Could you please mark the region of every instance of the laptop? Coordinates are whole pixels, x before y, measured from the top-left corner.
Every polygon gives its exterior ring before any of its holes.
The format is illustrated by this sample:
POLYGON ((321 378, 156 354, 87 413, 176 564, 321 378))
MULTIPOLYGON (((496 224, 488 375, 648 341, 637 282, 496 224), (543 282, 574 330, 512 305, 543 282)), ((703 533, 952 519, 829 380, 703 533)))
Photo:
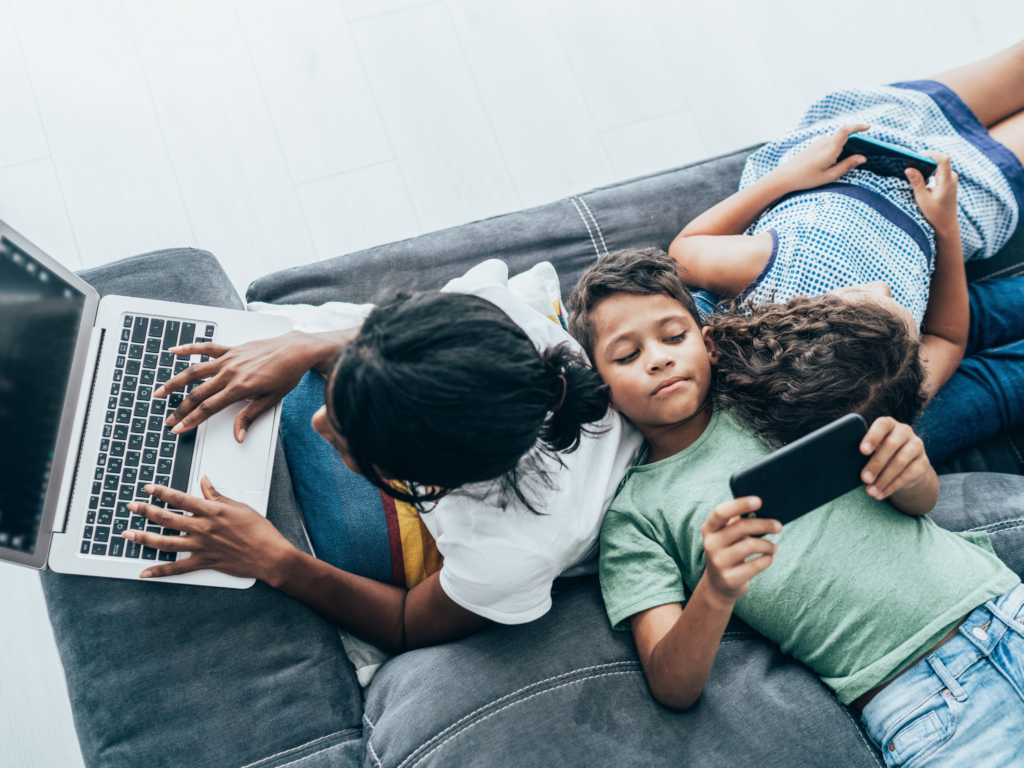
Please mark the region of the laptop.
MULTIPOLYGON (((179 344, 210 341, 232 346, 289 332, 291 321, 277 316, 110 295, 104 296, 0 221, 0 561, 71 574, 134 580, 148 566, 187 557, 189 553, 166 553, 125 540, 120 534, 128 529, 158 531, 165 535, 179 535, 179 531, 158 528, 127 509, 131 501, 157 503, 142 490, 149 483, 163 484, 202 498, 200 480, 205 474, 220 492, 266 514, 281 405, 257 418, 240 446, 233 437, 233 422, 245 402, 225 409, 194 430, 175 436, 163 422, 184 398, 184 391, 160 399, 153 395, 159 385, 202 358, 174 355, 168 350, 179 344)), ((205 570, 151 581, 247 589, 256 581, 205 570)))

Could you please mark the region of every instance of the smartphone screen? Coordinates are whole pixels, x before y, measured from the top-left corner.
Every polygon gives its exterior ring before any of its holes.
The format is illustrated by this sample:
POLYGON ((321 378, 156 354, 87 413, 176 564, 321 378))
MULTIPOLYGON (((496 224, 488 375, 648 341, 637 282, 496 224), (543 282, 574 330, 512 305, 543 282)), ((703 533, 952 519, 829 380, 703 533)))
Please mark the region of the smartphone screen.
POLYGON ((756 515, 763 518, 777 519, 784 525, 862 485, 860 474, 869 459, 860 452, 860 444, 868 430, 864 420, 859 414, 849 414, 786 446, 732 475, 730 485, 734 497, 759 496, 763 505, 756 515))

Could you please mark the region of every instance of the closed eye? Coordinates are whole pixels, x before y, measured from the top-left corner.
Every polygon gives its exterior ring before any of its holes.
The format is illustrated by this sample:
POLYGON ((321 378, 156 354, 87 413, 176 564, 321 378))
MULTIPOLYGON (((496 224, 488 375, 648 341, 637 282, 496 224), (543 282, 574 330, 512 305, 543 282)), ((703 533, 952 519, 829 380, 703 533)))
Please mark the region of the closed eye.
POLYGON ((680 342, 685 339, 686 334, 684 333, 665 339, 666 343, 675 343, 680 342))
POLYGON ((639 354, 638 350, 636 350, 628 355, 624 357, 615 359, 614 361, 616 364, 623 365, 627 364, 633 361, 639 354))

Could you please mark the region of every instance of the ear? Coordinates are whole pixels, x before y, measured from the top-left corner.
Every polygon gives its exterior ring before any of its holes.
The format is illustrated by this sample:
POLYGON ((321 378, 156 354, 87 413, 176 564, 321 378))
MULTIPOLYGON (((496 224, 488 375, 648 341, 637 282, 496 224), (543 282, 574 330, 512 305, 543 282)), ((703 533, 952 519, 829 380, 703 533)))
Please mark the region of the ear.
POLYGON ((701 331, 702 336, 709 359, 712 364, 717 364, 717 347, 714 340, 714 335, 713 328, 709 325, 705 325, 701 331))

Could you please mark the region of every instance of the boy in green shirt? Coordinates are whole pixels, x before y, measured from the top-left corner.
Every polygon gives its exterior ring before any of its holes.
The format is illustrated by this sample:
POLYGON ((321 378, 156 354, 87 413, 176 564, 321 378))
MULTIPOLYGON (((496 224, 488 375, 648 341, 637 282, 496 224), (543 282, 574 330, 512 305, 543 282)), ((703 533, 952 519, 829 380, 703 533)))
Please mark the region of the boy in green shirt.
POLYGON ((910 426, 922 404, 917 329, 883 305, 832 298, 794 301, 783 307, 757 309, 746 325, 735 312, 725 321, 705 328, 671 258, 653 249, 621 252, 601 258, 580 281, 570 300, 570 328, 610 388, 613 406, 629 418, 647 439, 647 451, 625 477, 601 531, 600 581, 610 620, 616 629, 631 628, 652 694, 662 704, 685 711, 702 691, 730 614, 734 613, 814 671, 842 702, 863 708, 868 733, 896 759, 922 758, 966 723, 950 704, 966 699, 966 662, 997 653, 969 646, 967 630, 987 644, 997 618, 1017 672, 993 671, 978 688, 1015 705, 981 717, 989 749, 1016 745, 992 735, 995 719, 1008 735, 1024 726, 1024 679, 1011 684, 1012 674, 1023 678, 1024 642, 1024 587, 993 553, 986 534, 950 534, 922 516, 937 502, 938 479, 910 426), (787 397, 785 380, 758 381, 758 369, 734 349, 737 345, 764 349, 774 363, 794 358, 795 390, 818 378, 823 388, 839 377, 863 383, 836 401, 817 427, 850 410, 862 413, 871 425, 861 447, 868 460, 862 475, 869 488, 858 489, 786 525, 747 515, 761 506, 757 497, 730 499, 730 474, 767 455, 779 436, 751 404, 761 397, 765 414, 787 397), (872 374, 871 355, 891 361, 894 350, 906 362, 896 373, 872 374), (812 364, 822 344, 840 350, 833 364, 817 371, 812 364), (715 406, 720 391, 739 386, 761 393, 728 398, 729 410, 715 406), (887 684, 907 670, 911 692, 887 684), (767 426, 758 437, 747 425, 752 420, 767 426), (885 336, 871 335, 878 323, 888 324, 885 336), (950 648, 946 666, 931 663, 950 648), (783 322, 762 322, 770 312, 783 322))

